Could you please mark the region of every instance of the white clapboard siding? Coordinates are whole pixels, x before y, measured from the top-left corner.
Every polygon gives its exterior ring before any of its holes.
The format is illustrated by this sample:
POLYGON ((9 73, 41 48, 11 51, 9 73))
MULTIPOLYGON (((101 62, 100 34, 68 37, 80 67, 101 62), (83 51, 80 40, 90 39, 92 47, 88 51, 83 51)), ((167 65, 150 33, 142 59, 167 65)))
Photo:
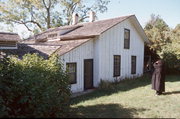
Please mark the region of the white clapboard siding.
POLYGON ((105 80, 114 81, 113 72, 114 55, 121 55, 121 76, 117 78, 120 80, 123 79, 127 77, 139 76, 143 74, 144 54, 144 41, 135 28, 133 24, 128 19, 114 26, 103 33, 98 37, 87 42, 68 52, 60 57, 64 65, 64 68, 66 68, 66 63, 70 63, 75 62, 77 63, 77 83, 71 85, 71 91, 74 92, 79 92, 84 91, 84 59, 93 59, 93 76, 93 87, 97 87, 100 82, 100 80, 105 80), (130 30, 130 49, 124 49, 124 28, 126 28, 130 30), (136 74, 131 75, 131 56, 136 56, 136 74))
POLYGON ((77 64, 77 82, 76 84, 72 84, 71 87, 71 91, 74 92, 80 92, 84 90, 84 77, 83 79, 84 75, 84 59, 93 59, 93 48, 94 50, 93 41, 94 43, 93 39, 89 41, 72 50, 61 56, 60 55, 61 60, 64 65, 64 70, 66 67, 66 63, 76 62, 77 64))
POLYGON ((100 59, 99 61, 100 57, 99 59, 100 55, 100 50, 99 49, 100 47, 99 40, 100 42, 99 37, 95 39, 94 40, 94 59, 93 57, 94 60, 93 62, 94 64, 93 68, 94 66, 93 71, 94 71, 93 74, 94 75, 93 78, 94 87, 98 87, 98 85, 100 81, 99 77, 99 73, 100 59))
POLYGON ((143 68, 144 48, 144 42, 133 25, 129 20, 126 20, 111 28, 99 36, 99 46, 97 49, 99 50, 99 54, 95 55, 99 58, 96 59, 99 59, 99 65, 98 63, 99 69, 99 74, 96 79, 101 80, 108 80, 112 81, 114 80, 113 73, 113 63, 114 61, 113 56, 116 55, 121 55, 121 76, 118 78, 122 78, 122 79, 126 77, 138 76, 143 74, 143 68), (124 49, 124 28, 130 29, 130 49, 124 49), (136 56, 136 74, 132 75, 131 72, 131 56, 136 56))

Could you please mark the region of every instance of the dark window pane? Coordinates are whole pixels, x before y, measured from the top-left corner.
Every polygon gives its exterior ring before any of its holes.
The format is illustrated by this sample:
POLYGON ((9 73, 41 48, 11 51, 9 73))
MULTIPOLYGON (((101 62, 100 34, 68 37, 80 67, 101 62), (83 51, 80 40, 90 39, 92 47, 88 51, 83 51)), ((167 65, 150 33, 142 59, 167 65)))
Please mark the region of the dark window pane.
POLYGON ((129 39, 130 38, 129 35, 129 30, 125 29, 124 33, 125 31, 125 37, 124 35, 125 39, 129 39))
POLYGON ((130 30, 128 29, 124 29, 124 47, 125 49, 129 49, 130 47, 130 30))
POLYGON ((120 55, 115 55, 114 58, 114 76, 120 76, 120 64, 121 60, 120 55))
POLYGON ((66 65, 69 77, 71 85, 72 84, 76 83, 76 63, 67 63, 66 65))
POLYGON ((132 56, 131 59, 131 74, 136 74, 136 56, 132 56))

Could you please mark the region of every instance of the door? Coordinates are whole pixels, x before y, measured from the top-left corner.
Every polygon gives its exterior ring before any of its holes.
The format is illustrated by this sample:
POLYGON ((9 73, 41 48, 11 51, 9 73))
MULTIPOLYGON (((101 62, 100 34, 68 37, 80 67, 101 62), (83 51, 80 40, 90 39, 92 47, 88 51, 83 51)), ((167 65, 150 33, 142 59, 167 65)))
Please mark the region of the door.
POLYGON ((84 90, 90 89, 93 88, 93 59, 88 59, 84 60, 84 90))

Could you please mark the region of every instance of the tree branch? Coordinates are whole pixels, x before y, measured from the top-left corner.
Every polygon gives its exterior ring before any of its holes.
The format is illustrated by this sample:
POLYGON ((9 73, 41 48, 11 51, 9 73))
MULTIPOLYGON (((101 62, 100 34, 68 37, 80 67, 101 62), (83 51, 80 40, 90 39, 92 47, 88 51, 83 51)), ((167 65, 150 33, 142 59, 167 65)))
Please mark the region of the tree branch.
POLYGON ((51 5, 51 0, 49 0, 49 7, 47 8, 51 9, 50 8, 52 4, 51 5))
POLYGON ((33 31, 27 26, 28 23, 32 23, 37 25, 40 29, 42 28, 40 24, 32 20, 28 21, 18 21, 10 19, 7 19, 7 21, 9 21, 19 24, 23 24, 29 31, 33 31))
POLYGON ((41 29, 42 28, 40 24, 38 22, 31 20, 29 21, 22 22, 24 21, 21 22, 24 24, 31 23, 35 24, 41 29))
POLYGON ((45 0, 42 0, 44 5, 47 10, 48 7, 46 5, 45 0))
POLYGON ((28 30, 28 31, 32 32, 32 31, 25 23, 24 25, 28 30))

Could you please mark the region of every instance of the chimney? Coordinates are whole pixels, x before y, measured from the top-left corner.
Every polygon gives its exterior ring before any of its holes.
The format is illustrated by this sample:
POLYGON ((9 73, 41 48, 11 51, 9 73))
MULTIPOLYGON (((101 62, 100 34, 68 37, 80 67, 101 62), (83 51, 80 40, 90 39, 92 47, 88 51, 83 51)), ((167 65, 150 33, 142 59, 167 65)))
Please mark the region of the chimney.
POLYGON ((95 12, 91 11, 89 13, 89 22, 94 22, 95 20, 95 12))
POLYGON ((73 13, 73 17, 72 15, 73 18, 72 25, 76 25, 78 22, 78 14, 77 13, 73 13))

